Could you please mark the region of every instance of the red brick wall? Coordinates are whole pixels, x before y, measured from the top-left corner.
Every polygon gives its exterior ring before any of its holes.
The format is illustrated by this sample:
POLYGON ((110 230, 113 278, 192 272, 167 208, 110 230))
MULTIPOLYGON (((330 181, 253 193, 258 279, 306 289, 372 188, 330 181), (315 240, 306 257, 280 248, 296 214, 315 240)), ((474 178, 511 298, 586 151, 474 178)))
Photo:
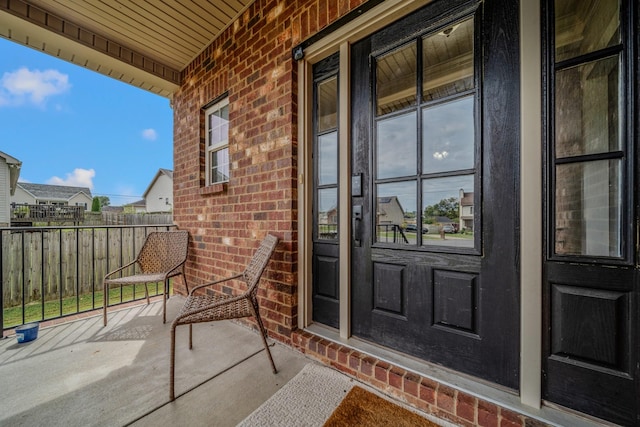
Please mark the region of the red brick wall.
MULTIPOLYGON (((249 9, 183 71, 182 86, 173 98, 174 118, 174 218, 179 227, 190 230, 192 238, 187 276, 190 283, 198 283, 241 270, 257 245, 267 232, 277 235, 281 242, 266 273, 267 291, 261 294, 266 326, 271 335, 284 342, 289 342, 291 332, 297 323, 297 90, 297 66, 290 55, 293 47, 363 2, 342 0, 338 1, 321 0, 287 1, 258 0, 249 9), (205 176, 203 107, 228 91, 230 108, 230 182, 209 188, 204 187, 205 176)), ((177 290, 184 293, 184 288, 177 284, 177 290)))

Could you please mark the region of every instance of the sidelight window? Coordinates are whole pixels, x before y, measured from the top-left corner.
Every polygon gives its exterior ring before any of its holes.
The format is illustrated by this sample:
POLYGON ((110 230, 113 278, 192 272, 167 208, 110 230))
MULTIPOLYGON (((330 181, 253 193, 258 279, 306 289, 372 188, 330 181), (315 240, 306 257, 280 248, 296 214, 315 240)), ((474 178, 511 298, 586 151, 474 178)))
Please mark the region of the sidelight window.
POLYGON ((338 221, 339 215, 338 196, 339 190, 338 151, 338 67, 339 59, 338 55, 334 55, 317 64, 314 68, 314 157, 315 201, 314 205, 315 225, 315 239, 336 241, 339 237, 338 221))

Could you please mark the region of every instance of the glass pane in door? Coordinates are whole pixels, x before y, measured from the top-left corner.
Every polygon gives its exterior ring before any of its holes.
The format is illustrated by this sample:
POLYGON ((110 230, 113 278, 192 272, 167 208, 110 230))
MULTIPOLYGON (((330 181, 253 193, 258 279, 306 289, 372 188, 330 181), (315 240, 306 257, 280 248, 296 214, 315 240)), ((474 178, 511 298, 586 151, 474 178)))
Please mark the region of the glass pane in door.
POLYGON ((619 56, 615 55, 604 59, 561 70, 556 73, 556 104, 555 113, 556 124, 555 128, 556 154, 558 158, 578 155, 602 153, 621 150, 620 113, 620 77, 619 56))
POLYGON ((336 131, 322 135, 318 137, 318 185, 338 184, 338 144, 337 140, 338 136, 336 131))
POLYGON ((315 219, 317 226, 317 238, 321 240, 333 240, 337 238, 338 234, 338 195, 337 188, 328 188, 318 190, 317 203, 317 216, 315 219))
POLYGON ((469 169, 474 168, 475 146, 474 97, 468 96, 448 102, 436 104, 423 109, 423 173, 431 173, 469 169))
POLYGON ((555 253, 565 255, 578 255, 616 257, 622 257, 622 187, 621 160, 601 160, 560 165, 556 167, 555 224, 555 253))
POLYGON ((337 128, 337 105, 338 85, 337 77, 333 77, 319 83, 317 89, 317 130, 321 133, 332 129, 337 128))
POLYGON ((378 121, 376 131, 376 144, 375 148, 377 175, 377 179, 383 179, 415 175, 417 171, 417 134, 416 111, 401 115, 388 118, 378 121))
POLYGON ((423 235, 423 245, 433 245, 463 248, 474 248, 474 234, 479 232, 474 226, 474 174, 449 177, 428 179, 423 180, 422 187, 422 221, 428 232, 423 235))
POLYGON ((425 101, 440 99, 465 92, 474 89, 474 19, 467 20, 453 24, 434 34, 423 39, 423 73, 422 96, 425 101))
POLYGON ((416 105, 416 94, 417 72, 416 68, 417 60, 417 51, 416 42, 412 42, 411 44, 397 49, 389 53, 378 58, 376 65, 376 83, 377 105, 377 114, 382 115, 403 109, 412 106, 416 105))
POLYGON ((411 227, 407 228, 411 223, 415 228, 417 216, 416 207, 416 181, 405 181, 399 182, 380 184, 376 186, 377 197, 376 204, 376 241, 383 243, 391 243, 403 245, 416 245, 416 229, 411 227))
POLYGON ((555 37, 556 61, 560 61, 605 48, 620 43, 620 21, 619 16, 620 6, 618 0, 555 0, 555 37))

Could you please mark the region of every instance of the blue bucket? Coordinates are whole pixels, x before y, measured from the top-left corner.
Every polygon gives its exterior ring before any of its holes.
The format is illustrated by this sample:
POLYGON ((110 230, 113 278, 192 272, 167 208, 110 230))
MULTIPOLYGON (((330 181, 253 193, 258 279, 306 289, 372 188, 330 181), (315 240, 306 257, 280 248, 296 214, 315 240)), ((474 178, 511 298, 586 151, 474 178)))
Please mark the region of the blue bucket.
POLYGON ((35 322, 20 326, 15 329, 17 341, 19 343, 24 343, 32 341, 36 339, 38 334, 39 326, 39 322, 35 322))

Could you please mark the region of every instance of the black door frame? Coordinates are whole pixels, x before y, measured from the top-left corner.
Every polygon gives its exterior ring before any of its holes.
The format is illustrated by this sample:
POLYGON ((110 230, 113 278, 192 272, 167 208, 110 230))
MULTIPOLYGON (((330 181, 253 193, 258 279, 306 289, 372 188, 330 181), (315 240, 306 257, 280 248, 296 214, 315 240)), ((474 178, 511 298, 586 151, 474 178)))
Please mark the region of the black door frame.
MULTIPOLYGON (((482 106, 483 114, 482 138, 483 142, 482 175, 483 198, 491 202, 492 208, 504 214, 497 214, 493 211, 484 211, 486 218, 483 224, 484 245, 476 268, 462 257, 458 260, 473 270, 484 271, 477 289, 481 307, 500 307, 500 310, 485 310, 483 325, 499 325, 501 332, 492 334, 485 330, 473 357, 458 365, 452 360, 431 359, 457 370, 469 373, 513 389, 519 389, 520 310, 519 245, 519 144, 520 124, 519 95, 520 85, 518 21, 513 18, 519 16, 519 5, 505 0, 480 3, 483 10, 482 30, 485 35, 482 60, 484 71, 482 106), (506 238, 490 239, 485 237, 503 234, 505 230, 511 230, 506 238)), ((370 171, 359 170, 358 161, 370 162, 370 149, 364 141, 370 140, 370 120, 356 109, 351 111, 351 126, 354 163, 352 167, 355 174, 362 174, 362 182, 371 183, 370 171)), ((374 229, 370 219, 373 210, 371 187, 363 186, 364 192, 362 200, 354 196, 353 205, 362 205, 365 231, 374 229)), ((371 100, 366 97, 368 81, 352 77, 352 105, 370 105, 371 100)), ((429 6, 441 20, 449 11, 468 7, 476 2, 456 1, 452 2, 438 2, 429 6)), ((360 48, 365 52, 372 50, 363 41, 353 45, 351 70, 369 65, 368 56, 357 53, 360 48)), ((357 246, 352 240, 352 260, 371 260, 373 255, 371 245, 357 246)), ((352 314, 359 310, 366 310, 358 301, 371 300, 368 294, 358 295, 352 286, 352 314)), ((358 280, 372 281, 371 270, 365 266, 359 269, 355 268, 351 284, 358 280)), ((408 25, 425 25, 419 18, 408 17, 408 25)), ((403 261, 400 257, 390 258, 392 264, 402 265, 403 261)), ((422 273, 416 270, 398 274, 414 275, 422 273)), ((352 327, 356 332, 355 322, 352 317, 352 327)), ((427 267, 426 274, 433 274, 427 267)), ((391 29, 387 36, 393 37, 391 29)), ((450 255, 452 261, 457 255, 450 255)))

